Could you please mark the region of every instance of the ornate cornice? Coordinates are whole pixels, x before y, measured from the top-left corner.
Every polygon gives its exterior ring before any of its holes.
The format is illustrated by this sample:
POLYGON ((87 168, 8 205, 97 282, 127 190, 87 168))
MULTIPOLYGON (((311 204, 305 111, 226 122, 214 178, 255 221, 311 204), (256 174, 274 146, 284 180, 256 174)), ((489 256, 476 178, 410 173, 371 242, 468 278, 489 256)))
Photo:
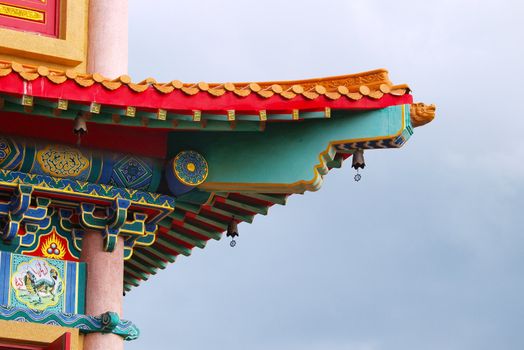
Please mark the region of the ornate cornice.
POLYGON ((9 321, 28 322, 79 329, 80 332, 85 334, 94 333, 110 333, 118 335, 128 341, 137 339, 140 333, 138 328, 130 321, 120 319, 117 313, 113 312, 107 312, 99 316, 89 316, 78 314, 73 314, 45 311, 37 311, 26 308, 0 305, 0 319, 9 321))
POLYGON ((22 235, 21 232, 32 232, 49 227, 52 212, 48 208, 65 206, 70 210, 60 210, 61 223, 67 230, 72 232, 75 241, 82 239, 85 230, 94 229, 103 234, 106 251, 112 251, 119 236, 125 241, 124 258, 129 260, 135 246, 150 246, 154 242, 158 223, 174 210, 175 199, 169 196, 109 186, 86 183, 74 180, 53 178, 45 175, 33 175, 14 171, 0 170, 0 186, 9 199, 0 201, 0 220, 5 223, 0 229, 0 238, 12 245, 18 235, 23 240, 35 238, 35 235, 22 235), (79 218, 79 222, 73 224, 70 218, 75 210, 79 218), (106 216, 94 215, 96 208, 103 208, 106 216), (25 231, 20 230, 25 226, 25 231))
POLYGON ((42 191, 59 192, 85 197, 89 197, 108 200, 112 201, 115 198, 121 198, 129 200, 135 203, 161 208, 170 211, 174 206, 174 198, 170 196, 148 192, 117 187, 109 185, 102 185, 62 178, 57 178, 44 175, 36 175, 19 172, 0 169, 0 184, 4 184, 8 187, 14 187, 20 184, 29 185, 42 191))

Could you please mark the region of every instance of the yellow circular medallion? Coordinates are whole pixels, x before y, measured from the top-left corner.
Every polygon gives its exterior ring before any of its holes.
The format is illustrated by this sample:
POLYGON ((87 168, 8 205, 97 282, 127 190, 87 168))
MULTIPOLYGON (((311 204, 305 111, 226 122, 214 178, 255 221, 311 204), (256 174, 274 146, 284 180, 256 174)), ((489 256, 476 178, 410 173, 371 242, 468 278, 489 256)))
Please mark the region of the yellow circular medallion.
POLYGON ((174 174, 177 180, 184 185, 193 187, 202 184, 206 179, 208 175, 208 165, 204 157, 197 152, 189 150, 191 151, 180 151, 175 158, 172 165, 174 174))

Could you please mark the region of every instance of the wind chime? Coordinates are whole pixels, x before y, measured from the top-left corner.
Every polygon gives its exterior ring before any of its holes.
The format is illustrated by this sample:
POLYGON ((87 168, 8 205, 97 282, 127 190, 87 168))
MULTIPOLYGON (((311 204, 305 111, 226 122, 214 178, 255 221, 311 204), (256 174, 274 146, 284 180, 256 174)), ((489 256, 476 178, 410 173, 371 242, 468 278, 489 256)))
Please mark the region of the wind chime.
POLYGON ((352 168, 356 169, 357 172, 355 176, 354 175, 354 180, 357 182, 361 180, 361 176, 359 173, 359 169, 364 169, 365 167, 364 152, 362 149, 358 149, 353 153, 352 164, 352 168))

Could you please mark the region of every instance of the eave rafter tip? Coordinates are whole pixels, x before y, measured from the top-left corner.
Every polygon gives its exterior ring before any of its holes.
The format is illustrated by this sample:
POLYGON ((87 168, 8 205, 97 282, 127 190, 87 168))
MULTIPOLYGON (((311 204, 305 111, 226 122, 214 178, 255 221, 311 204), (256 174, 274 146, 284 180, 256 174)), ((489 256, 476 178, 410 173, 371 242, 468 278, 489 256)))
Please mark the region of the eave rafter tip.
POLYGON ((413 127, 417 127, 422 126, 430 122, 435 118, 436 112, 436 107, 434 104, 428 105, 421 103, 413 103, 410 108, 410 116, 413 127))

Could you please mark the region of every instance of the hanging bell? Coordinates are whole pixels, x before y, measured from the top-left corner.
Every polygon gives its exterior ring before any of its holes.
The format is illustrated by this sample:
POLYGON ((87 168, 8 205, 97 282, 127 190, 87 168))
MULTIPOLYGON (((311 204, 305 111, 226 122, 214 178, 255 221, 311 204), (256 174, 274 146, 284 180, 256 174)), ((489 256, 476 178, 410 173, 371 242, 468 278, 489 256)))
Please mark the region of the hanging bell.
POLYGON ((76 135, 82 135, 87 133, 87 128, 86 121, 84 117, 81 112, 79 112, 76 117, 74 121, 74 126, 73 130, 76 135))
POLYGON ((77 144, 80 145, 81 141, 81 136, 85 134, 87 134, 87 126, 85 118, 80 111, 78 113, 74 121, 74 126, 73 130, 74 134, 78 136, 78 139, 77 144))
POLYGON ((230 243, 230 246, 233 247, 236 245, 236 242, 234 238, 239 236, 237 222, 233 219, 229 224, 227 229, 227 233, 226 235, 227 237, 231 237, 232 239, 230 243))
POLYGON ((364 152, 362 149, 358 149, 353 153, 352 166, 353 168, 358 170, 359 168, 364 169, 365 167, 364 152))

